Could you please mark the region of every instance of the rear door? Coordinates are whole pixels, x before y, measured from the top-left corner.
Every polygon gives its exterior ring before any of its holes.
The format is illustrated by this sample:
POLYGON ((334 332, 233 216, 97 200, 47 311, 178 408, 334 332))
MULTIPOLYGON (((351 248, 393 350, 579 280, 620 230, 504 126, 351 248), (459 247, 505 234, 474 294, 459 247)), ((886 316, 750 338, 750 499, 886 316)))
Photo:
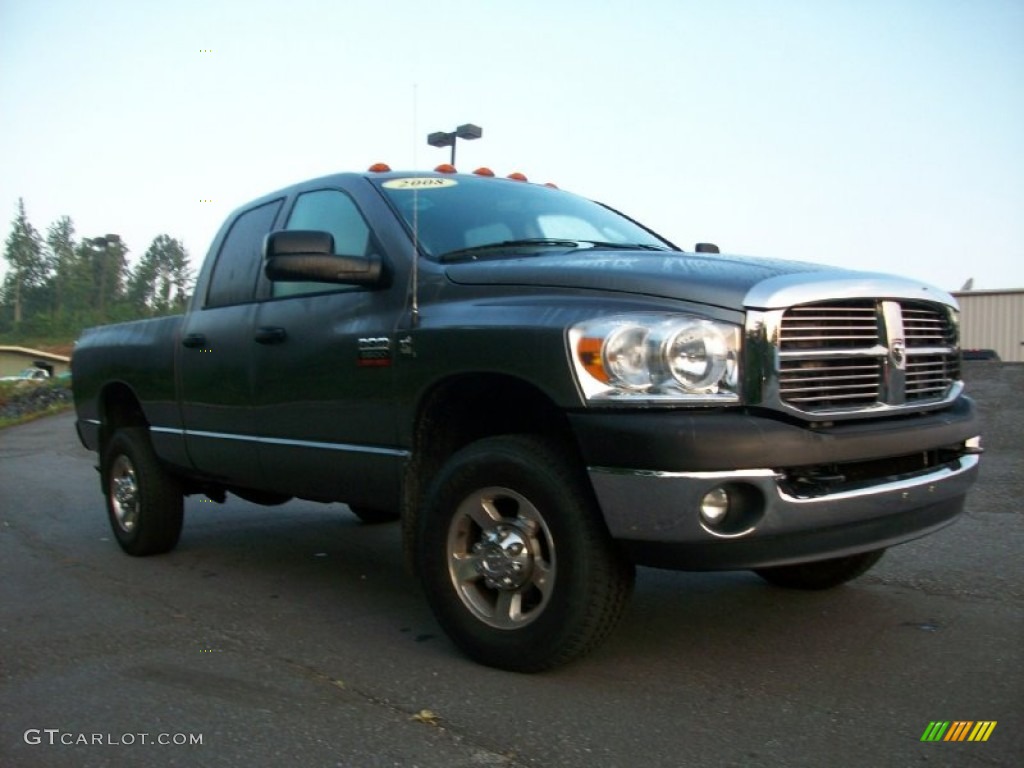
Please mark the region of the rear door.
POLYGON ((203 297, 185 317, 179 353, 179 366, 182 418, 185 428, 186 445, 191 461, 198 470, 227 484, 258 488, 262 486, 259 462, 258 433, 252 413, 254 330, 257 308, 255 296, 261 264, 263 239, 272 228, 284 202, 277 199, 254 207, 239 214, 221 241, 203 297))
MULTIPOLYGON (((386 287, 367 287, 306 283, 269 283, 264 289, 269 295, 257 308, 256 329, 257 339, 254 361, 254 416, 261 439, 260 453, 264 471, 275 477, 275 488, 295 495, 381 507, 394 506, 405 452, 396 447, 392 364, 395 353, 395 327, 405 302, 405 290, 386 287)), ((343 182, 332 188, 310 189, 295 197, 284 228, 328 231, 334 236, 336 254, 355 256, 380 255, 386 274, 394 274, 366 215, 343 182)))

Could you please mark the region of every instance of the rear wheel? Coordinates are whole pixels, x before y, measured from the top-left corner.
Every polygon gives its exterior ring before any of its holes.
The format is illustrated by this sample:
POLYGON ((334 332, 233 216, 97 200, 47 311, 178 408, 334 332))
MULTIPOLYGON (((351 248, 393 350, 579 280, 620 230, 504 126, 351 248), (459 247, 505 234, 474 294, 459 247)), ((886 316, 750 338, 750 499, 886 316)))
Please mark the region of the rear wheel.
POLYGON ((117 430, 107 445, 102 463, 103 485, 109 518, 114 535, 122 549, 129 554, 136 556, 159 554, 172 550, 179 540, 183 519, 183 495, 179 482, 165 470, 154 453, 146 428, 133 427, 117 430))
POLYGON ((520 672, 535 672, 570 661, 595 647, 617 624, 632 589, 635 569, 617 550, 600 517, 590 487, 580 472, 545 440, 529 436, 506 436, 480 440, 454 454, 442 469, 429 492, 426 506, 417 521, 417 562, 428 600, 445 632, 470 658, 487 665, 520 672))
POLYGON ((801 564, 755 569, 755 573, 768 582, 779 587, 808 590, 822 590, 838 586, 862 575, 877 563, 884 554, 885 548, 860 554, 801 564))

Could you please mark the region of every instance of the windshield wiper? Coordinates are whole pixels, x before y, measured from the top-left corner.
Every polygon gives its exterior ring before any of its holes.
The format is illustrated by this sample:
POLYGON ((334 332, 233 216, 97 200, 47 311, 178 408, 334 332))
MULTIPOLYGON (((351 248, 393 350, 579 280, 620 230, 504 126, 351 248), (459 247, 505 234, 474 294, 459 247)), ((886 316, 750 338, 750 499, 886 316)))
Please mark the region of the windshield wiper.
POLYGON ((575 248, 584 245, 599 249, 618 250, 667 251, 671 248, 653 244, 637 243, 619 243, 606 241, 586 240, 581 239, 575 240, 547 238, 524 238, 490 243, 458 249, 444 253, 440 257, 441 263, 446 263, 463 260, 476 260, 482 253, 493 250, 498 251, 526 247, 546 247, 575 248))
POLYGON ((669 248, 653 244, 635 243, 621 243, 602 241, 586 240, 582 240, 578 242, 586 243, 596 248, 604 249, 627 250, 665 251, 669 248))
POLYGON ((439 257, 442 264, 462 260, 475 260, 479 254, 492 250, 504 250, 525 247, 532 247, 536 246, 545 247, 577 248, 582 241, 542 238, 527 238, 501 241, 463 248, 450 251, 443 254, 439 257))

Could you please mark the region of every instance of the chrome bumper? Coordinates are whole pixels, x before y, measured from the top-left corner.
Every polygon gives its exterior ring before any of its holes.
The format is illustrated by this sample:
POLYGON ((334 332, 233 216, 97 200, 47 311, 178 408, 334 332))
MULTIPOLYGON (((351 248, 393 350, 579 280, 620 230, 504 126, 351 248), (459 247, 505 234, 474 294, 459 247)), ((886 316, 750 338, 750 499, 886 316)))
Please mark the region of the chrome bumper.
POLYGON ((966 493, 977 477, 979 456, 967 454, 950 463, 920 473, 852 486, 819 495, 796 495, 783 489, 780 473, 767 469, 715 472, 661 472, 590 467, 588 472, 609 529, 639 564, 686 570, 734 569, 760 567, 829 558, 891 546, 921 536, 953 522, 962 511, 966 493), (701 503, 709 492, 722 487, 736 489, 743 502, 738 523, 717 529, 701 516, 701 503))

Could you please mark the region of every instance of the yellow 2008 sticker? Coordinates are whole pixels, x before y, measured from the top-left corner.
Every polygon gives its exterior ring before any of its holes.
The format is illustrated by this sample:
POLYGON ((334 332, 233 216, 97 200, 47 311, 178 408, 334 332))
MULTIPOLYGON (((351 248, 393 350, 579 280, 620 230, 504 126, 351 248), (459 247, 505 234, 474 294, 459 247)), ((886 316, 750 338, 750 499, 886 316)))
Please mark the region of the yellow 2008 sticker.
POLYGON ((456 186, 458 184, 457 180, 449 178, 429 177, 409 177, 405 178, 394 179, 383 182, 382 186, 389 189, 420 190, 424 190, 437 189, 456 186))

